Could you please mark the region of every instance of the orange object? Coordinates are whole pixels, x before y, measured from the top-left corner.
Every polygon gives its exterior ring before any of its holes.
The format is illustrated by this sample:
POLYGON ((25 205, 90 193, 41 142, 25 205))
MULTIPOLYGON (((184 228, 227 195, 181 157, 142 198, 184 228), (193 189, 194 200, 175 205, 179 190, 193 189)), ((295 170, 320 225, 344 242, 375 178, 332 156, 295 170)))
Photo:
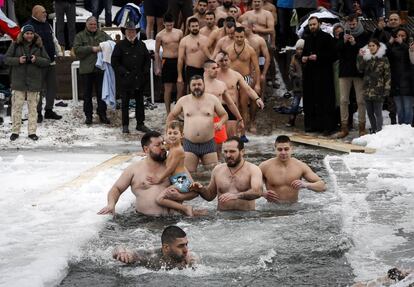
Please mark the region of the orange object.
MULTIPOLYGON (((227 140, 227 134, 225 125, 223 125, 221 129, 222 130, 216 130, 215 133, 214 139, 216 144, 221 144, 227 140)), ((216 123, 220 121, 220 118, 215 116, 213 122, 216 123)))

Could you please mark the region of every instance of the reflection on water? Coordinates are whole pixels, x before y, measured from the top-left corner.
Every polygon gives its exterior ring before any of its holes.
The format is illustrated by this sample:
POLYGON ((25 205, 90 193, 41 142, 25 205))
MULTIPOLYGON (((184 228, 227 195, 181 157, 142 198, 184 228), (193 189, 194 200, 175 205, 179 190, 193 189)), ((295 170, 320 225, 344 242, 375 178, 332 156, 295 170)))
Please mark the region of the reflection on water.
MULTIPOLYGON (((344 286, 353 281, 353 273, 343 254, 351 247, 350 239, 341 232, 341 214, 331 207, 340 205, 340 201, 334 192, 318 193, 302 191, 299 203, 279 205, 269 204, 262 199, 257 201, 257 212, 216 212, 216 200, 210 203, 198 198, 191 202, 195 207, 208 209, 209 213, 206 217, 191 219, 181 217, 163 218, 153 218, 137 215, 132 209, 108 222, 97 238, 86 245, 80 258, 74 258, 71 263, 68 276, 62 282, 60 286, 234 286, 344 286), (111 252, 114 246, 122 244, 132 248, 155 248, 160 246, 160 234, 165 227, 172 224, 177 224, 187 232, 191 250, 201 258, 201 262, 196 270, 151 271, 140 267, 126 267, 111 259, 111 252)), ((296 147, 295 156, 309 164, 316 172, 330 184, 322 162, 327 152, 300 147, 296 147)), ((246 148, 246 159, 257 164, 273 156, 273 139, 252 141, 246 148)), ((201 171, 196 177, 206 184, 209 180, 209 172, 201 171)))

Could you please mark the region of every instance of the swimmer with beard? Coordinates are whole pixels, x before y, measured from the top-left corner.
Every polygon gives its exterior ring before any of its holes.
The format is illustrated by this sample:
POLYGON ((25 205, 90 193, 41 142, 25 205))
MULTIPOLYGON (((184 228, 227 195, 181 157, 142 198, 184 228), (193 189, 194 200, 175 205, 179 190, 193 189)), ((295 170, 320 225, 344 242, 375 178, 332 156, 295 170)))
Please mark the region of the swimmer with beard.
POLYGON ((172 121, 177 119, 182 112, 184 116, 184 133, 183 146, 185 153, 185 166, 189 172, 196 172, 200 158, 204 166, 211 167, 216 165, 218 161, 214 139, 214 130, 220 130, 227 120, 228 116, 219 99, 213 95, 204 93, 205 87, 203 77, 196 75, 191 78, 189 83, 191 94, 185 96, 179 99, 171 112, 167 118, 167 125, 172 121), (215 123, 213 121, 215 114, 219 117, 219 121, 215 123))
MULTIPOLYGON (((170 215, 170 210, 157 204, 157 198, 170 184, 168 178, 157 184, 151 184, 147 181, 147 177, 156 174, 162 174, 166 169, 165 161, 167 157, 167 154, 161 134, 155 131, 147 132, 142 138, 141 141, 142 148, 146 156, 145 159, 139 161, 132 164, 127 168, 124 171, 108 193, 108 202, 106 206, 97 213, 101 215, 108 214, 115 214, 115 206, 123 192, 130 186, 132 192, 136 197, 135 208, 138 213, 151 216, 165 216, 170 215)), ((181 200, 188 200, 195 197, 185 198, 184 194, 181 200)))

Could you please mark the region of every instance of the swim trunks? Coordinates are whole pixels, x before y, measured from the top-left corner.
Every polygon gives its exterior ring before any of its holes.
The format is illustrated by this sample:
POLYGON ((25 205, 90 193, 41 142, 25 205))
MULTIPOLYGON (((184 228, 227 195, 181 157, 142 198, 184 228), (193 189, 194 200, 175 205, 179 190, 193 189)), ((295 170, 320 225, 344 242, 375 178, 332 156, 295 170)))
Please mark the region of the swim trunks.
MULTIPOLYGON (((227 134, 225 125, 223 125, 220 130, 215 130, 215 133, 214 140, 216 144, 221 144, 227 140, 227 134)), ((215 124, 216 123, 220 121, 220 118, 215 116, 213 120, 215 124)))
POLYGON ((228 120, 231 121, 236 121, 237 119, 235 115, 231 112, 227 105, 223 105, 223 106, 226 111, 228 115, 228 120))
POLYGON ((204 70, 203 68, 198 68, 190 66, 186 66, 185 75, 186 83, 189 84, 191 78, 195 75, 199 75, 203 78, 204 70))
POLYGON ((177 81, 178 74, 177 69, 177 65, 178 59, 176 58, 163 58, 162 61, 162 82, 165 83, 174 83, 174 85, 177 81))
POLYGON ((258 58, 259 66, 264 66, 265 62, 265 57, 262 57, 262 56, 258 58))
POLYGON ((249 75, 245 75, 247 76, 243 76, 244 79, 246 83, 250 86, 252 86, 253 82, 253 78, 249 75))
POLYGON ((168 178, 173 186, 174 185, 178 190, 180 192, 184 193, 189 192, 189 189, 192 183, 187 173, 177 173, 168 178))
POLYGON ((189 152, 194 154, 199 157, 201 157, 207 154, 216 152, 216 146, 214 140, 215 139, 212 139, 206 142, 202 143, 194 143, 185 138, 183 140, 183 147, 185 152, 189 152))
POLYGON ((145 15, 148 16, 153 16, 158 18, 162 18, 165 13, 167 12, 168 4, 168 0, 158 0, 154 1, 144 1, 144 7, 145 15))

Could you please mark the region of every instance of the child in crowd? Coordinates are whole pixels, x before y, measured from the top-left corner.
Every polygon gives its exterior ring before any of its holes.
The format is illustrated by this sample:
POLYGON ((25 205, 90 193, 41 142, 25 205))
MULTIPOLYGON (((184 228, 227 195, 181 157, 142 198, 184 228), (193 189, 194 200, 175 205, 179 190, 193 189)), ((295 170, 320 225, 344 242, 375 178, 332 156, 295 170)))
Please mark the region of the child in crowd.
POLYGON ((160 175, 156 175, 146 178, 152 184, 158 184, 168 177, 172 185, 162 192, 157 199, 157 203, 162 206, 176 210, 188 216, 193 216, 193 210, 191 206, 184 205, 180 202, 175 201, 167 198, 167 191, 172 187, 181 193, 185 193, 189 192, 190 187, 192 184, 192 180, 191 176, 185 167, 184 164, 185 153, 181 143, 183 136, 183 127, 181 122, 177 121, 172 121, 167 125, 166 138, 168 153, 166 164, 166 170, 160 175))
POLYGON ((290 115, 289 120, 286 126, 291 127, 295 126, 296 117, 299 112, 299 106, 302 96, 303 92, 302 77, 302 63, 301 59, 304 45, 304 39, 299 39, 296 43, 295 47, 297 52, 292 56, 289 68, 289 77, 291 81, 293 90, 293 98, 290 110, 290 115))
POLYGON ((383 43, 379 43, 378 39, 371 39, 368 44, 368 45, 361 49, 357 58, 357 67, 361 73, 364 73, 363 83, 364 97, 366 104, 366 108, 371 126, 371 133, 379 132, 382 128, 383 123, 382 110, 384 99, 389 96, 391 87, 390 67, 389 62, 386 56, 386 47, 383 43))

